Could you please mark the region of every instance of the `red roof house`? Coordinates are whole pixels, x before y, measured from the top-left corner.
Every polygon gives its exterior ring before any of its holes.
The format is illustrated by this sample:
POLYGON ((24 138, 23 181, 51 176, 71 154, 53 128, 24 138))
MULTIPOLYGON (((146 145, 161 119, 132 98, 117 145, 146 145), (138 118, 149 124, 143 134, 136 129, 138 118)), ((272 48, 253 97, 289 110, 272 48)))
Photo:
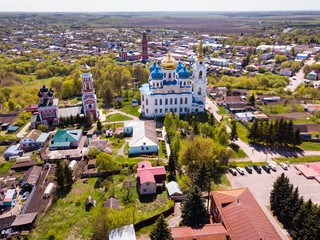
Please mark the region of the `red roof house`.
POLYGON ((143 161, 138 163, 137 172, 138 189, 140 194, 155 194, 156 190, 157 184, 161 184, 163 185, 166 179, 166 172, 164 166, 152 167, 152 165, 150 161, 143 161))

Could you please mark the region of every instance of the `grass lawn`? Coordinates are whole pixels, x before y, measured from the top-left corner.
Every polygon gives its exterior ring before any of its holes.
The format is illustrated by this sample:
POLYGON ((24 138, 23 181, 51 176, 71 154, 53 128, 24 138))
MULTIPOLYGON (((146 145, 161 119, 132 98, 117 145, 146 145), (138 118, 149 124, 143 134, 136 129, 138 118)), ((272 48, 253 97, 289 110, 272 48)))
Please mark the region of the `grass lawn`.
POLYGON ((11 162, 5 162, 1 164, 0 165, 0 174, 2 174, 8 172, 10 168, 15 162, 13 161, 11 162))
POLYGON ((300 148, 306 151, 320 151, 320 143, 314 142, 302 142, 302 144, 298 146, 300 148))
POLYGON ((133 107, 128 105, 122 108, 118 109, 119 110, 128 114, 138 117, 140 117, 141 113, 138 111, 140 108, 140 106, 133 107))
POLYGON ((254 165, 258 165, 260 166, 266 163, 264 162, 258 162, 247 161, 243 162, 229 162, 229 167, 234 167, 232 168, 239 167, 243 167, 247 165, 252 167, 254 165))
POLYGON ((226 116, 230 116, 230 114, 228 110, 226 108, 218 106, 219 110, 217 113, 220 115, 226 116))
POLYGON ((276 158, 275 160, 278 162, 284 162, 295 163, 312 162, 320 162, 320 156, 302 156, 304 157, 292 158, 276 158))
POLYGON ((162 158, 167 158, 166 146, 164 141, 159 141, 159 157, 162 158))
POLYGON ((125 139, 117 138, 116 139, 113 135, 113 137, 107 138, 112 145, 112 149, 118 149, 122 147, 125 142, 125 139))
POLYGON ((225 174, 221 173, 215 173, 211 187, 211 191, 215 191, 228 189, 231 185, 230 181, 227 178, 225 174))
POLYGON ((106 121, 104 122, 112 122, 123 121, 132 120, 132 118, 119 113, 114 113, 116 114, 113 114, 106 116, 106 121))
POLYGON ((237 145, 235 144, 231 144, 230 146, 232 150, 233 154, 233 158, 243 158, 248 157, 246 153, 237 145))
POLYGON ((287 104, 286 106, 282 104, 276 104, 274 105, 257 105, 257 106, 262 112, 263 113, 267 115, 274 114, 279 114, 291 112, 302 112, 304 111, 304 107, 302 105, 298 104, 287 104))
POLYGON ((102 113, 105 114, 112 112, 111 110, 103 110, 102 113))
POLYGON ((124 123, 122 122, 118 122, 120 123, 115 123, 102 125, 102 129, 108 129, 112 128, 114 130, 119 127, 124 127, 124 123))
POLYGON ((236 122, 237 126, 237 131, 240 138, 242 140, 247 143, 249 142, 249 140, 247 136, 248 132, 248 129, 241 124, 242 123, 236 122))

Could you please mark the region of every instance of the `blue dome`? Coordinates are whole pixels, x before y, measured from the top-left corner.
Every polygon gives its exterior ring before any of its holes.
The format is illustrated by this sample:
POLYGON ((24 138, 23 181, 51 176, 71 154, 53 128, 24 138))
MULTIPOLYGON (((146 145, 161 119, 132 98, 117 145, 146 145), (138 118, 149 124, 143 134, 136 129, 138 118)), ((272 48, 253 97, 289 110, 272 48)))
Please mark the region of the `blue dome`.
POLYGON ((151 74, 151 77, 155 79, 162 79, 163 77, 163 73, 160 68, 159 66, 157 67, 156 68, 151 74))
POLYGON ((185 66, 179 61, 177 65, 176 70, 178 72, 185 66))
POLYGON ((149 69, 150 74, 151 73, 156 69, 157 65, 156 63, 153 63, 149 69))
POLYGON ((190 78, 191 74, 189 70, 185 67, 184 67, 178 72, 179 78, 190 78))

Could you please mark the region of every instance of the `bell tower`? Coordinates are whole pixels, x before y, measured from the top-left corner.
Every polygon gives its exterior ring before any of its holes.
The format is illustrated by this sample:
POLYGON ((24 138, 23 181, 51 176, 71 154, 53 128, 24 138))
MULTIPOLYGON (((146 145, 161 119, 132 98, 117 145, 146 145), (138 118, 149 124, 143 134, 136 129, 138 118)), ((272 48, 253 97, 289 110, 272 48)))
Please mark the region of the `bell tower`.
POLYGON ((88 65, 84 65, 81 69, 81 74, 82 92, 82 96, 83 108, 85 116, 91 116, 95 121, 98 117, 98 112, 96 96, 93 84, 93 81, 90 67, 88 65))
POLYGON ((203 45, 202 37, 202 33, 201 31, 201 36, 199 48, 198 58, 193 67, 193 88, 194 100, 197 102, 201 102, 205 103, 206 99, 206 89, 207 81, 206 76, 207 72, 207 68, 205 64, 205 60, 203 54, 203 48, 202 43, 203 45))

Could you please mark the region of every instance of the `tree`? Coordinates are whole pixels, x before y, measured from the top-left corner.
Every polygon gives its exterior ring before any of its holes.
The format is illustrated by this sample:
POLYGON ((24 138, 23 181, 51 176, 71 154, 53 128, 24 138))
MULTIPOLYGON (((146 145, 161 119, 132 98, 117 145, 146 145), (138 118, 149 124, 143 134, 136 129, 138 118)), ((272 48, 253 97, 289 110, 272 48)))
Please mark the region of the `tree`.
POLYGON ((214 126, 215 122, 215 119, 213 114, 212 112, 209 116, 209 118, 208 123, 212 126, 214 126))
POLYGON ((207 186, 210 180, 209 176, 209 172, 208 170, 205 162, 203 162, 200 169, 196 172, 194 179, 194 185, 198 186, 202 193, 207 186))
POLYGON ((117 170, 118 168, 117 162, 114 160, 112 156, 104 152, 100 152, 102 153, 99 153, 96 159, 96 165, 99 172, 105 172, 117 170))
POLYGON ((301 140, 300 130, 301 129, 297 128, 294 133, 294 145, 296 146, 301 144, 302 143, 301 140))
POLYGON ((251 106, 255 106, 255 97, 254 93, 249 97, 249 101, 248 101, 251 106))
POLYGON ((237 130, 236 120, 233 120, 232 123, 232 125, 230 137, 230 141, 233 142, 237 140, 238 139, 238 135, 237 130))
POLYGON ((182 224, 186 226, 197 226, 205 224, 207 221, 208 212, 205 206, 205 202, 198 187, 196 185, 186 196, 186 197, 181 208, 182 218, 182 224))
POLYGON ((97 130, 100 131, 101 131, 102 127, 102 124, 99 118, 98 117, 97 124, 97 130))
POLYGON ((65 161, 64 168, 64 176, 65 184, 68 186, 72 185, 73 181, 73 175, 72 171, 69 166, 68 166, 66 162, 65 161))
POLYGON ((124 190, 128 193, 127 194, 124 200, 125 202, 129 202, 130 200, 130 190, 135 186, 135 182, 134 180, 130 178, 131 179, 126 179, 124 180, 122 185, 123 189, 124 190))
POLYGON ((99 154, 101 151, 101 149, 96 147, 90 147, 88 153, 89 158, 91 159, 95 159, 99 154))
POLYGON ((47 132, 49 128, 47 125, 39 125, 38 124, 37 129, 43 132, 47 132))
POLYGON ((64 187, 64 181, 65 183, 64 175, 63 166, 61 165, 61 161, 59 158, 56 162, 55 175, 55 181, 56 181, 59 188, 63 189, 64 187))
POLYGON ((164 217, 161 213, 161 215, 156 221, 153 227, 150 232, 149 236, 151 240, 172 240, 171 231, 168 227, 168 225, 164 218, 164 217))

